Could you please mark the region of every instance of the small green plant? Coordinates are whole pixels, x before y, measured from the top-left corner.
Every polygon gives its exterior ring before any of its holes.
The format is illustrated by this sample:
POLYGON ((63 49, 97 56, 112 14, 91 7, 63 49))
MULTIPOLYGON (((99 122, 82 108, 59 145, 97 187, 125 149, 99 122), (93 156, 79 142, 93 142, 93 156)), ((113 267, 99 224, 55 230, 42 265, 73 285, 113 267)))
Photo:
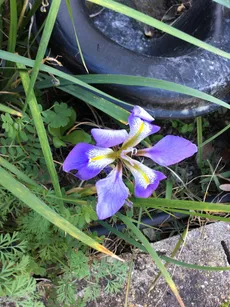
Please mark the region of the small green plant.
POLYGON ((42 112, 44 118, 44 122, 48 125, 48 129, 49 133, 53 136, 53 143, 56 148, 62 147, 66 147, 66 142, 74 145, 81 142, 91 143, 91 136, 87 133, 82 130, 75 130, 67 133, 70 128, 72 128, 76 120, 77 115, 74 109, 70 107, 65 103, 59 103, 55 102, 53 106, 53 110, 50 109, 42 112))
MULTIPOLYGON (((11 236, 9 233, 0 235, 0 300, 9 303, 13 303, 17 306, 24 307, 35 306, 39 307, 44 306, 40 300, 42 296, 38 289, 36 279, 32 275, 49 278, 52 282, 51 286, 44 290, 49 298, 46 302, 47 306, 58 307, 63 305, 72 307, 85 306, 86 303, 99 296, 105 282, 105 289, 106 293, 116 293, 123 286, 125 282, 127 266, 119 261, 111 262, 107 259, 95 259, 92 265, 86 247, 69 236, 66 236, 48 221, 35 212, 25 208, 23 204, 18 202, 16 198, 2 189, 1 192, 4 199, 8 206, 1 215, 1 224, 7 223, 7 215, 11 213, 14 217, 13 221, 20 232, 14 232, 11 236), (76 295, 78 291, 83 291, 83 296, 79 296, 76 302, 76 295)), ((64 217, 75 225, 82 229, 87 226, 90 221, 97 219, 94 208, 95 204, 91 202, 86 207, 78 206, 69 206, 63 213, 64 217)), ((53 207, 57 212, 59 208, 56 204, 53 191, 43 191, 42 197, 49 200, 49 205, 53 207)))
POLYGON ((193 121, 192 123, 184 123, 183 121, 179 120, 172 120, 171 123, 173 128, 175 128, 178 132, 178 133, 182 134, 186 134, 191 133, 194 129, 194 125, 193 121))
POLYGON ((40 299, 38 294, 36 290, 36 280, 31 276, 30 263, 30 256, 26 253, 27 249, 27 241, 21 241, 20 238, 19 233, 14 232, 12 235, 8 234, 4 235, 0 235, 0 300, 2 300, 6 303, 13 303, 17 306, 24 307, 34 306, 39 307, 44 307, 43 303, 39 301, 40 299))

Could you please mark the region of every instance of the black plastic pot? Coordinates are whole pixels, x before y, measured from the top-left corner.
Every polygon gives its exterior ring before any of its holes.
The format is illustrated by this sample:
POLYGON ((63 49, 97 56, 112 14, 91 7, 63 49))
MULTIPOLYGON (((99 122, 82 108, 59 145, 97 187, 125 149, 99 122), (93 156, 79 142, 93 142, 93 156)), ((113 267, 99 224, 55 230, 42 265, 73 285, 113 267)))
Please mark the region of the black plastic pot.
MULTIPOLYGON (((200 90, 226 100, 230 85, 230 61, 191 45, 165 33, 161 38, 152 39, 151 56, 129 50, 109 38, 96 28, 85 6, 85 0, 70 0, 76 28, 86 64, 91 73, 104 74, 117 74, 150 77, 174 82, 200 90)), ((163 90, 132 86, 122 86, 115 85, 103 87, 103 89, 133 105, 140 105, 157 118, 183 118, 196 116, 210 112, 218 108, 214 105, 199 99, 163 90)), ((204 41, 225 50, 230 52, 230 10, 213 3, 212 0, 193 0, 192 7, 177 20, 174 26, 179 29, 204 41)), ((62 1, 50 44, 52 55, 61 55, 63 64, 68 71, 74 74, 84 71, 76 44, 76 40, 65 1, 62 1)), ((45 19, 45 13, 38 12, 36 21, 38 28, 45 19)))

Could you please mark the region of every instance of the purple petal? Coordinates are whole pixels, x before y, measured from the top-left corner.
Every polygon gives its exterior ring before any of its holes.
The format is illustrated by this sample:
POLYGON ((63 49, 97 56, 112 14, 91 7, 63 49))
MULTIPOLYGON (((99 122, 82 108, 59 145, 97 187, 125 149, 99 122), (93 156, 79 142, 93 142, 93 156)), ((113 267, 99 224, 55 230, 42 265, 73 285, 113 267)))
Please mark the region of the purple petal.
POLYGON ((138 144, 144 139, 148 136, 157 132, 160 130, 160 126, 153 125, 146 121, 141 119, 141 118, 131 115, 129 118, 130 131, 128 137, 122 146, 123 149, 127 149, 133 147, 134 147, 138 144))
POLYGON ((153 170, 155 176, 155 180, 154 183, 150 184, 145 188, 144 188, 140 185, 136 184, 135 191, 135 196, 141 198, 147 198, 151 196, 152 194, 157 188, 161 180, 165 179, 167 177, 164 174, 158 171, 155 171, 153 170))
POLYGON ((134 193, 136 197, 145 198, 149 197, 158 186, 161 180, 165 179, 166 177, 163 173, 151 169, 138 161, 134 160, 133 159, 131 164, 131 162, 127 163, 128 162, 124 161, 124 162, 127 167, 131 172, 134 177, 135 181, 135 188, 134 193))
POLYGON ((91 132, 96 142, 96 145, 102 147, 106 148, 111 147, 118 145, 122 143, 127 139, 128 135, 127 131, 125 129, 119 130, 99 129, 94 128, 94 129, 91 130, 91 132))
POLYGON ((154 121, 154 118, 147 112, 142 108, 138 106, 135 106, 133 109, 131 114, 135 117, 139 117, 141 119, 145 121, 150 122, 154 121))
POLYGON ((170 135, 168 135, 161 140, 155 145, 151 148, 147 148, 143 150, 138 151, 136 155, 148 157, 154 161, 155 162, 163 166, 167 166, 175 164, 191 156, 197 152, 197 146, 191 142, 181 137, 170 135))
POLYGON ((112 216, 123 206, 129 194, 129 190, 125 185, 122 180, 122 170, 117 167, 104 179, 100 180, 96 183, 96 188, 98 196, 97 211, 98 218, 102 220, 112 216))
POLYGON ((78 170, 76 177, 82 180, 87 180, 92 178, 99 174, 103 169, 103 168, 112 163, 115 159, 113 150, 107 148, 103 148, 99 147, 89 144, 83 143, 79 143, 73 148, 65 160, 63 164, 63 169, 66 173, 72 170, 78 170))

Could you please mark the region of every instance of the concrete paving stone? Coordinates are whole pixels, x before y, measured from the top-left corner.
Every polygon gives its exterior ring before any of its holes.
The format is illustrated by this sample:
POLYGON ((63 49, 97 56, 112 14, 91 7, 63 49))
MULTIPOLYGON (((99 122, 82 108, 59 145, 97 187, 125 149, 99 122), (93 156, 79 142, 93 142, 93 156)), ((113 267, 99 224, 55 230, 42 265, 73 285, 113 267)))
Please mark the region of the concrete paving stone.
MULTIPOLYGON (((186 307, 219 307, 230 298, 230 271, 206 271, 189 269, 173 265, 169 265, 168 269, 174 280, 178 288, 186 307)), ((220 242, 223 240, 230 251, 230 224, 222 222, 218 222, 190 231, 187 236, 185 243, 182 249, 175 258, 178 260, 193 264, 208 266, 226 266, 230 265, 227 260, 227 257, 220 242)), ((149 288, 152 282, 157 275, 158 270, 152 261, 150 256, 140 251, 135 251, 133 272, 129 294, 129 307, 178 307, 179 305, 174 296, 162 278, 158 282, 154 290, 148 295, 149 288)), ((107 296, 104 294, 94 302, 87 305, 87 307, 117 307, 124 306, 126 287, 122 291, 114 296, 107 296)), ((178 241, 179 236, 175 236, 152 244, 154 249, 169 256, 178 241)), ((124 254, 122 257, 128 261, 132 258, 132 254, 124 254)))

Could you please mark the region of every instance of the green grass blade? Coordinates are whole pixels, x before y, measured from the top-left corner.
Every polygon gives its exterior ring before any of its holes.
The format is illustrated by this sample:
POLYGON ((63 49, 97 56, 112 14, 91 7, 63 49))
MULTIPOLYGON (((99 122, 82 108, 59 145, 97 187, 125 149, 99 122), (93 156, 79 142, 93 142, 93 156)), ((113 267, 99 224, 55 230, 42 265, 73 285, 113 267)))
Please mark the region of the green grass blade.
POLYGON ((17 1, 15 0, 10 0, 10 29, 8 43, 8 51, 14 53, 15 51, 17 35, 17 1))
POLYGON ((96 75, 89 75, 75 76, 86 83, 99 84, 117 84, 121 85, 140 86, 146 86, 146 87, 162 89, 195 97, 211 102, 224 107, 230 109, 230 105, 226 103, 217 98, 198 90, 182 85, 173 82, 152 78, 142 77, 138 76, 118 75, 112 75, 106 74, 102 75, 98 74, 96 75))
POLYGON ((70 0, 66 0, 66 3, 70 17, 72 24, 74 32, 77 45, 81 59, 83 65, 87 73, 89 73, 88 69, 86 65, 82 51, 78 37, 77 32, 74 21, 74 19, 71 6, 70 0))
MULTIPOLYGON (((185 267, 189 269, 193 269, 209 271, 217 271, 230 270, 230 267, 219 267, 205 266, 201 266, 193 264, 190 264, 185 262, 179 261, 170 257, 162 255, 159 255, 160 258, 164 260, 168 263, 171 263, 180 266, 185 267)), ((127 235, 123 233, 122 233, 107 223, 103 221, 99 221, 100 224, 102 225, 117 236, 132 245, 144 252, 147 252, 146 248, 141 244, 135 240, 131 238, 127 235)))
POLYGON ((29 2, 29 0, 24 0, 24 1, 20 15, 18 22, 17 29, 19 29, 24 19, 26 10, 29 2))
POLYGON ((21 26, 19 27, 22 29, 24 29, 29 22, 31 22, 31 19, 39 8, 40 8, 41 4, 41 0, 35 0, 34 2, 33 0, 33 5, 31 9, 28 12, 26 17, 22 22, 21 26))
POLYGON ((93 93, 82 88, 77 86, 66 86, 64 87, 59 87, 61 90, 72 95, 72 96, 76 97, 102 111, 112 117, 120 121, 121 123, 126 124, 129 113, 129 112, 125 110, 121 107, 117 105, 102 97, 98 96, 93 93))
POLYGON ((217 133, 201 144, 200 147, 202 147, 206 145, 207 144, 212 141, 226 131, 230 128, 230 124, 229 124, 217 133))
POLYGON ((134 206, 146 208, 145 207, 160 209, 162 208, 167 209, 165 208, 172 209, 170 208, 178 209, 197 210, 202 211, 219 212, 230 213, 230 207, 229 205, 219 204, 210 203, 194 201, 180 200, 171 200, 160 198, 134 198, 130 200, 133 202, 134 206))
MULTIPOLYGON (((225 108, 230 109, 229 104, 221 100, 203 92, 189 87, 172 82, 167 81, 153 78, 142 77, 138 76, 118 75, 112 75, 108 74, 100 75, 102 74, 92 75, 77 75, 75 76, 77 79, 90 84, 113 84, 135 86, 142 86, 146 87, 162 89, 186 95, 191 96, 214 103, 225 108)), ((53 83, 46 80, 47 81, 42 81, 37 84, 40 89, 44 88, 53 87, 53 83)), ((60 85, 63 89, 63 87, 70 84, 70 82, 61 80, 60 85)))
MULTIPOLYGON (((180 236, 178 241, 176 245, 170 255, 170 258, 174 258, 176 255, 181 246, 185 241, 186 237, 188 233, 188 227, 187 227, 180 236)), ((159 272, 157 276, 154 279, 149 289, 148 293, 149 293, 154 289, 157 282, 161 276, 161 272, 159 272)), ((166 262, 165 264, 165 268, 167 268, 170 262, 166 262)))
MULTIPOLYGON (((226 271, 230 270, 230 266, 217 267, 211 266, 203 266, 192 264, 186 263, 182 261, 179 261, 170 257, 164 256, 159 257, 164 260, 168 263, 171 263, 180 266, 185 267, 189 269, 193 269, 207 271, 226 271)), ((210 256, 211 258, 211 255, 210 256)))
MULTIPOLYGON (((8 52, 14 53, 15 51, 16 44, 17 38, 17 1, 15 0, 10 0, 9 4, 10 6, 10 22, 9 33, 8 44, 7 48, 8 52)), ((11 74, 11 70, 5 70, 7 71, 2 71, 4 72, 3 76, 3 80, 5 79, 4 83, 6 90, 8 86, 7 80, 10 78, 11 74)), ((14 68, 15 65, 13 63, 7 62, 6 63, 6 67, 14 68)), ((2 15, 1 18, 2 19, 3 19, 2 15)))
MULTIPOLYGON (((127 79, 127 85, 133 85, 148 86, 166 89, 180 93, 191 95, 214 103, 218 105, 223 106, 229 109, 230 107, 229 105, 219 99, 207 94, 197 90, 174 83, 161 80, 154 79, 141 77, 129 76, 125 76, 127 79)), ((59 77, 80 86, 104 97, 109 98, 121 105, 131 106, 130 105, 103 92, 87 84, 79 79, 75 77, 62 72, 56 69, 43 64, 40 68, 41 71, 49 73, 59 77)), ((30 67, 34 67, 34 61, 24 57, 6 52, 7 51, 0 50, 0 58, 18 63, 20 63, 30 67)), ((115 79, 122 78, 122 76, 118 75, 105 75, 103 82, 107 82, 106 81, 107 76, 110 84, 116 82, 115 79)), ((97 74, 94 78, 91 74, 89 78, 92 78, 92 83, 96 83, 97 74)), ((129 114, 130 113, 124 110, 123 116, 126 117, 126 123, 129 114)), ((82 80, 89 76, 81 76, 82 80)), ((120 84, 125 84, 123 79, 120 84)), ((99 77, 102 78, 103 75, 99 77)))
POLYGON ((33 180, 31 179, 12 164, 10 163, 2 157, 0 157, 0 165, 2 166, 17 176, 17 178, 21 180, 25 183, 29 185, 34 187, 38 187, 37 183, 33 180))
POLYGON ((17 117, 21 117, 23 116, 22 113, 11 108, 0 103, 0 112, 3 112, 8 113, 12 115, 19 116, 17 117))
POLYGON ((58 214, 37 197, 28 189, 24 185, 19 182, 10 174, 7 171, 0 167, 0 184, 28 206, 62 230, 87 245, 99 251, 115 258, 121 260, 120 258, 98 243, 93 239, 74 226, 58 214))
MULTIPOLYGON (((113 84, 135 86, 142 86, 146 87, 162 89, 186 95, 191 96, 214 103, 225 108, 230 109, 229 104, 217 98, 198 90, 182 85, 176 83, 158 79, 137 76, 121 75, 100 74, 94 75, 90 74, 88 75, 77 75, 75 76, 77 79, 90 84, 113 84)), ((46 79, 45 81, 41 81, 36 84, 39 89, 49 88, 50 87, 54 87, 50 77, 50 80, 46 79)), ((73 83, 68 81, 60 79, 60 86, 62 89, 67 86, 73 83)))
POLYGON ((194 45, 213 53, 219 55, 228 59, 230 59, 230 53, 224 51, 208 44, 198 39, 179 30, 160 21, 154 18, 148 16, 144 14, 126 6, 111 0, 86 0, 88 1, 102 6, 113 10, 119 13, 123 14, 153 27, 169 34, 187 42, 194 45))
POLYGON ((204 213, 202 213, 194 211, 179 210, 179 209, 170 208, 169 210, 168 208, 168 212, 175 212, 179 213, 186 214, 189 216, 200 217, 210 220, 219 221, 227 222, 228 223, 230 222, 230 218, 225 217, 217 215, 212 215, 204 213))
MULTIPOLYGON (((62 197, 62 195, 60 187, 58 178, 53 160, 52 155, 52 153, 49 144, 48 138, 46 132, 38 105, 33 89, 32 89, 30 97, 29 104, 31 112, 37 132, 43 153, 44 157, 52 182, 55 191, 57 195, 57 196, 62 197)), ((20 71, 20 75, 26 96, 28 94, 30 83, 29 75, 28 75, 27 71, 23 70, 24 71, 20 71)), ((20 68, 24 69, 25 68, 22 64, 17 64, 17 66, 20 70, 20 68)), ((61 201, 59 205, 63 205, 61 201)))
POLYGON ((129 219, 129 218, 119 213, 117 213, 117 215, 122 222, 126 225, 141 242, 144 246, 152 258, 158 268, 161 272, 167 283, 177 299, 178 302, 181 307, 185 307, 185 306, 182 300, 175 284, 167 270, 165 269, 164 265, 161 260, 157 253, 153 248, 146 238, 142 233, 129 219))
MULTIPOLYGON (((40 66, 40 70, 49 73, 67 80, 72 82, 75 84, 82 86, 82 87, 91 91, 104 97, 109 98, 119 103, 123 103, 125 104, 126 103, 109 95, 85 83, 70 75, 58 70, 43 64, 40 66)), ((19 64, 28 65, 26 66, 33 67, 34 65, 34 61, 29 59, 28 58, 9 53, 2 50, 0 50, 0 58, 4 59, 8 59, 19 64)), ((123 117, 127 119, 124 121, 121 120, 122 123, 127 123, 129 112, 120 108, 123 114, 123 117)))
MULTIPOLYGON (((0 18, 0 49, 2 49, 3 39, 3 18, 0 18)), ((3 12, 3 8, 1 2, 1 0, 0 1, 0 16, 2 16, 3 12)))
POLYGON ((55 0, 57 1, 52 1, 51 5, 46 21, 42 36, 40 41, 39 46, 34 64, 28 89, 26 95, 26 102, 27 104, 32 100, 34 95, 33 90, 39 71, 40 70, 40 66, 44 57, 48 44, 56 19, 59 9, 61 1, 62 0, 55 0))

